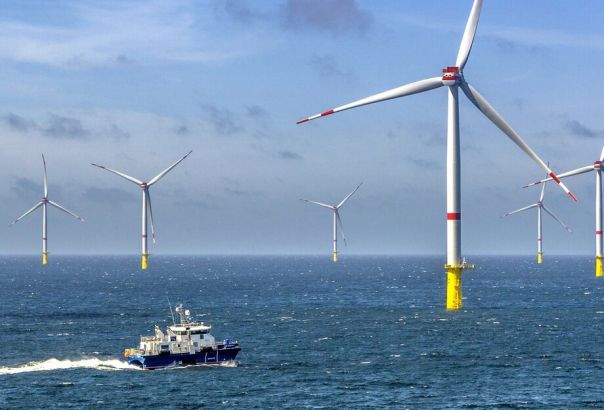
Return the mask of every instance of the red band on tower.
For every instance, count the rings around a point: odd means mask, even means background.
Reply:
[[[461,213],[447,213],[447,220],[461,220]]]

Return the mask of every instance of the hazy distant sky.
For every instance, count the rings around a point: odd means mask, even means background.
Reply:
[[[471,0],[439,1],[282,0],[278,1],[169,1],[141,2],[68,2],[22,1],[4,2],[0,12],[0,222],[0,253],[38,253],[40,249],[40,212],[9,228],[8,223],[37,202],[42,195],[42,151],[47,157],[51,197],[86,218],[84,225],[51,208],[49,219],[50,253],[140,253],[140,190],[126,181],[89,165],[93,161],[147,180],[192,148],[194,154],[151,190],[158,241],[153,253],[330,253],[331,215],[327,210],[298,201],[302,197],[335,203],[362,181],[366,183],[341,211],[349,243],[344,253],[445,254],[445,191],[446,89],[442,89],[341,113],[312,123],[295,125],[297,119],[410,82],[440,75],[442,68],[453,64],[471,5]],[[604,145],[603,85],[604,49],[604,1],[503,1],[486,0],[465,76],[557,172],[592,163]],[[535,253],[536,215],[532,212],[500,220],[500,214],[536,202],[539,190],[523,190],[519,187],[542,176],[540,169],[461,95],[463,254]],[[594,174],[567,181],[580,203],[574,204],[556,187],[550,187],[545,201],[575,232],[569,235],[549,217],[544,222],[544,252],[594,254]]]

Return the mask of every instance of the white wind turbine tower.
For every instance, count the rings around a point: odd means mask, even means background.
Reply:
[[[152,239],[155,244],[155,233],[151,200],[149,192],[149,188],[156,183],[176,166],[190,155],[192,151],[189,151],[187,154],[163,171],[147,182],[144,182],[118,171],[93,163],[92,165],[108,171],[138,185],[142,190],[142,227],[141,231],[142,251],[141,267],[144,271],[148,266],[148,246],[147,235],[148,217],[150,218]]]
[[[577,169],[562,173],[557,177],[562,178],[569,177],[593,171],[595,171],[596,179],[596,187],[595,210],[596,215],[595,219],[596,223],[596,228],[595,232],[596,240],[596,276],[599,277],[604,276],[602,263],[603,253],[602,230],[603,232],[602,217],[602,171],[601,167],[604,160],[604,146],[599,159],[592,164]],[[532,186],[549,181],[552,178],[548,178],[530,184],[524,187]]]
[[[315,204],[325,208],[331,209],[333,213],[333,262],[337,262],[337,228],[339,224],[340,228],[345,245],[346,243],[346,239],[344,233],[343,225],[339,214],[339,210],[348,200],[360,187],[362,184],[361,182],[355,189],[344,198],[341,202],[336,205],[330,205],[323,203],[306,199],[300,199],[306,202]]]
[[[544,170],[576,201],[575,197],[548,167],[477,90],[467,82],[463,74],[464,67],[468,59],[473,42],[483,1],[474,0],[458,53],[455,66],[443,69],[443,75],[407,84],[321,113],[298,121],[298,124],[345,110],[427,91],[443,86],[448,86],[447,165],[447,262],[445,266],[447,273],[447,309],[460,309],[462,305],[461,276],[463,271],[474,266],[465,263],[461,255],[461,205],[460,176],[460,153],[458,91],[459,87],[472,103],[490,120]]]
[[[84,219],[55,202],[48,199],[48,187],[46,163],[43,153],[42,155],[44,170],[44,195],[41,200],[37,204],[15,220],[10,224],[11,226],[39,208],[42,207],[42,261],[43,265],[46,265],[48,260],[47,241],[47,207],[50,205],[74,217],[84,223]]]
[[[543,259],[542,258],[543,252],[542,245],[542,211],[544,211],[557,221],[570,233],[571,231],[570,227],[563,222],[550,210],[543,203],[544,199],[545,189],[547,184],[543,184],[543,186],[540,195],[539,201],[536,203],[519,209],[505,214],[502,218],[510,215],[518,213],[535,208],[537,209],[537,260],[538,264],[541,264]]]

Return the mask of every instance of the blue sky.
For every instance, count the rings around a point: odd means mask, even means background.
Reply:
[[[86,218],[85,225],[51,210],[49,225],[50,253],[139,253],[140,192],[129,183],[88,165],[93,161],[147,180],[192,148],[194,154],[151,190],[159,242],[151,253],[328,253],[330,249],[330,213],[297,200],[302,197],[335,203],[360,182],[365,184],[341,211],[349,243],[346,253],[445,254],[445,181],[446,93],[443,89],[345,112],[304,125],[294,125],[299,118],[413,81],[440,75],[442,68],[453,64],[472,1],[418,1],[288,0],[258,2],[228,1],[79,2],[5,2],[0,14],[0,173],[2,182],[0,216],[7,224],[41,198],[42,151],[49,162],[50,197]],[[465,76],[557,172],[593,163],[604,145],[600,77],[604,40],[601,24],[604,4],[599,1],[486,1]],[[535,213],[499,219],[505,212],[535,202],[539,193],[519,187],[542,176],[540,169],[462,97],[461,108],[464,254],[535,253]],[[589,174],[567,182],[580,201],[574,205],[560,190],[550,186],[545,202],[575,231],[569,235],[552,220],[544,220],[544,252],[592,254],[594,250],[594,176]],[[41,215],[35,214],[12,228],[2,228],[1,253],[39,253]]]

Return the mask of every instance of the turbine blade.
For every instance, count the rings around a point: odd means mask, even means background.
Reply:
[[[42,203],[44,202],[40,202],[20,216],[9,225],[13,225],[31,213],[44,204]]]
[[[169,167],[150,180],[147,185],[150,186],[156,183],[157,182],[181,162],[189,156],[192,152],[192,150],[185,155]]]
[[[342,236],[345,246],[347,246],[347,243],[344,231],[343,224],[338,211],[336,208],[335,211],[337,219],[338,224],[340,228],[340,233],[341,231]]]
[[[82,222],[85,220],[76,214],[68,210],[57,203],[54,202],[49,200],[48,203],[60,210],[74,217]]]
[[[526,143],[511,127],[491,105],[475,88],[465,81],[461,81],[461,85],[462,89],[466,95],[475,106],[502,131],[519,147],[543,169],[575,202],[576,198],[545,163]]]
[[[299,199],[302,201],[315,204],[326,208],[333,209],[334,209],[334,206],[325,204],[320,202],[310,200],[306,199]]]
[[[509,212],[500,217],[503,218],[513,214],[525,211],[539,206],[538,204],[533,204],[528,206]]]
[[[560,179],[589,172],[594,170],[594,165],[590,165],[583,167],[573,170],[557,175]],[[532,183],[524,186],[522,187],[525,188],[530,187],[536,185],[547,182],[552,180],[553,178],[549,177]]]
[[[380,93],[371,96],[318,114],[301,120],[296,122],[299,124],[321,117],[349,109],[387,100],[414,94],[430,90],[437,88],[443,85],[441,77],[433,77],[433,78],[422,80],[412,83]]]
[[[604,145],[601,153],[600,160],[600,161],[604,161]]]
[[[562,225],[568,232],[572,232],[571,228],[568,226],[563,222],[550,210],[546,207],[547,206],[542,205],[543,210],[544,210],[552,217]]]
[[[462,71],[468,59],[473,43],[479,19],[483,1],[481,0],[475,0],[473,4],[461,42],[456,61],[456,65]]]
[[[149,212],[151,229],[152,236],[152,240],[155,245],[156,242],[155,237],[155,233],[153,216],[151,200],[150,195],[148,190],[144,190],[145,194],[147,198],[147,204]]]
[[[95,166],[102,169],[106,170],[119,176],[125,179],[138,185],[141,185],[143,182],[135,178],[115,170],[108,168],[104,166],[92,163],[91,165]]]
[[[357,187],[342,200],[336,207],[336,208],[340,208],[354,193],[358,190],[363,183],[361,182]]]
[[[48,195],[48,190],[47,173],[47,169],[44,154],[42,154],[43,163],[44,169],[44,197],[47,197]]]

